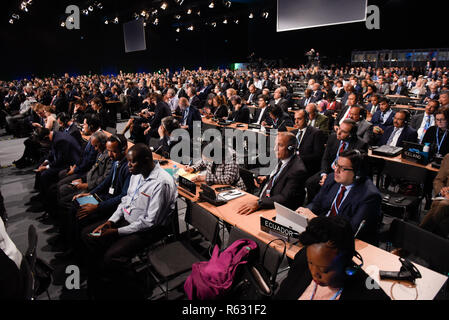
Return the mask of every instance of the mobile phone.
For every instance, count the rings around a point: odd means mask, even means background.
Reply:
[[[216,188],[216,191],[219,192],[230,190],[234,189],[234,187],[228,186],[224,187],[222,187]]]
[[[92,236],[97,237],[101,236],[101,230],[100,232],[94,233],[93,232],[89,234]]]

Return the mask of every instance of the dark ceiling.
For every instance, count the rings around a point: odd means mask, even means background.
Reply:
[[[65,15],[65,8],[72,4],[78,5],[81,10],[93,5],[93,1],[34,0],[27,13],[19,11],[21,0],[2,0],[0,14],[0,40],[3,45],[0,70],[0,79],[11,79],[34,75],[60,74],[66,71],[75,74],[93,72],[114,73],[120,71],[154,71],[165,67],[186,68],[227,66],[234,62],[244,62],[253,50],[259,56],[271,59],[282,59],[286,65],[294,66],[305,61],[304,52],[314,46],[330,62],[347,62],[353,49],[435,48],[448,46],[444,33],[446,29],[446,11],[437,9],[441,6],[441,1],[428,0],[424,3],[407,0],[369,0],[369,4],[379,5],[381,12],[381,30],[367,30],[364,23],[357,23],[277,33],[276,28],[276,0],[233,0],[230,8],[226,7],[223,0],[216,1],[213,10],[208,7],[210,0],[200,1],[187,0],[180,6],[173,0],[166,0],[168,6],[165,11],[160,9],[161,0],[147,1],[134,1],[102,0],[103,10],[96,8],[87,16],[81,14],[80,30],[68,30],[59,26]],[[122,23],[133,19],[133,14],[158,8],[158,15],[148,18],[146,30],[147,50],[125,54]],[[7,23],[14,12],[19,13],[20,19],[13,24]],[[105,19],[112,19],[119,16],[119,24],[104,24]],[[269,12],[268,20],[261,17],[263,11]],[[187,27],[193,24],[196,30],[188,32]],[[152,24],[156,16],[160,20],[157,26]],[[194,9],[191,15],[185,14],[188,8]],[[254,19],[248,19],[249,12],[254,12]],[[217,23],[216,29],[211,26],[212,21]],[[182,16],[179,21],[175,17],[178,13]],[[224,18],[228,18],[228,24],[223,24]],[[177,27],[181,29],[179,33],[175,31]],[[240,22],[235,25],[235,18]],[[196,14],[200,9],[201,15]]]

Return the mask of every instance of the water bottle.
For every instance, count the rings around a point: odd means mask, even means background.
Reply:
[[[174,165],[173,168],[173,176],[176,182],[177,183],[178,183],[179,177],[177,165]]]

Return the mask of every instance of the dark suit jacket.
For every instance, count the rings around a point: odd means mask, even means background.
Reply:
[[[410,95],[408,94],[408,90],[406,86],[404,85],[402,85],[401,89],[400,87],[400,91],[399,95],[406,96]],[[394,89],[390,94],[396,95],[398,90],[398,86],[396,85],[394,88]]]
[[[309,103],[313,102],[311,97],[308,98],[304,97],[298,102],[298,106],[302,109],[306,109],[305,108]],[[309,100],[307,102],[307,99],[311,99]]]
[[[194,96],[191,101],[191,103],[189,98],[190,106],[196,107],[194,108],[200,109],[204,106],[203,105],[199,97],[198,96]]]
[[[171,111],[170,107],[167,103],[163,102],[159,102],[156,106],[154,110],[155,113],[153,118],[151,119],[150,124],[151,128],[149,134],[153,137],[158,137],[158,129],[161,123],[161,121],[164,117],[171,116]]]
[[[287,126],[289,127],[293,127],[294,124],[293,121],[289,115],[289,114],[284,112],[283,114],[276,122],[272,121],[273,125],[273,128],[278,130],[279,132],[283,132],[287,131]]]
[[[68,168],[70,165],[79,164],[81,153],[81,148],[76,140],[69,133],[63,132],[59,132],[55,131],[53,134],[53,138],[51,144],[51,151],[48,160],[49,160],[49,164],[52,169],[57,169],[62,170]]]
[[[251,93],[248,91],[244,97],[244,100],[250,104],[257,104],[257,99],[260,94],[261,94],[261,90],[257,89],[256,88],[256,92],[253,94],[252,99],[251,101],[248,101],[250,97]]]
[[[329,136],[327,141],[326,146],[321,162],[321,173],[325,173],[328,174],[332,172],[332,167],[331,169],[332,164],[336,158],[339,146],[340,146],[340,140],[338,140],[335,132]],[[349,144],[346,150],[351,150],[356,149],[367,152],[368,144],[358,138],[354,139],[349,139]]]
[[[76,174],[83,175],[87,173],[92,167],[95,163],[98,155],[98,153],[93,146],[90,141],[89,141],[83,151],[79,165],[75,168],[74,173]]]
[[[219,118],[228,117],[229,114],[228,109],[226,105],[220,105],[214,112],[214,117]]]
[[[82,138],[81,133],[76,124],[74,123],[73,123],[66,129],[68,129],[67,133],[68,133],[73,137],[77,140],[82,148],[85,144],[85,142]]]
[[[113,164],[109,174],[103,181],[103,182],[90,192],[92,194],[97,194],[103,201],[100,202],[97,210],[103,213],[106,212],[112,213],[120,203],[122,197],[126,196],[129,184],[131,174],[129,171],[126,157],[120,161],[115,177],[114,181],[112,181],[113,176],[114,172],[114,166]],[[112,186],[114,189],[114,194],[112,195],[109,194],[109,190]]]
[[[394,125],[393,124],[393,119],[395,115],[395,111],[392,112],[386,121],[382,124],[381,121],[381,111],[379,108],[374,114],[372,117],[371,122],[373,125],[374,126],[378,126],[384,130],[385,130],[386,127]]]
[[[64,95],[60,97],[57,97],[53,103],[56,108],[56,114],[60,113],[61,112],[68,112],[68,102]]]
[[[320,170],[320,161],[324,151],[324,142],[322,137],[323,133],[319,129],[309,126],[308,126],[302,138],[301,143],[298,148],[299,155],[303,161],[306,167],[307,171],[309,175],[313,175]],[[298,131],[299,130],[295,130],[291,132],[297,137]]]
[[[356,232],[360,224],[363,220],[367,221],[359,233],[358,238],[369,242],[374,241],[377,237],[377,230],[381,217],[381,195],[379,191],[370,179],[364,179],[358,183],[356,182],[347,195],[343,202],[342,202],[338,211],[338,215],[344,218],[350,222],[354,233]],[[312,212],[318,216],[323,216],[328,213],[341,185],[334,180],[334,172],[328,175],[323,186],[308,207]]]
[[[249,123],[250,117],[250,113],[249,109],[246,105],[242,105],[238,111],[236,111],[234,110],[229,118],[229,120],[231,120],[235,122],[248,123]]]
[[[261,123],[264,121],[268,124],[266,125],[272,125],[272,120],[270,116],[269,117],[268,107],[266,107],[262,116],[261,120],[260,124]],[[255,124],[258,120],[260,116],[262,109],[258,108],[256,108],[253,118],[251,122]]]
[[[316,102],[322,100],[324,96],[324,92],[320,90],[317,91],[312,93],[312,101],[310,102]]]
[[[410,127],[411,127],[416,130],[418,130],[419,129],[421,125],[425,115],[427,116],[427,114],[425,114],[425,112],[414,115],[414,116],[411,117],[410,123]]]
[[[281,107],[283,111],[287,113],[288,111],[289,105],[289,101],[287,99],[283,98],[281,98],[278,103],[279,104],[275,104],[275,100],[270,101],[270,105],[272,109],[276,105]]]
[[[289,271],[286,279],[281,283],[280,288],[274,298],[277,300],[297,300],[302,295],[313,279],[308,266],[306,248],[303,248],[296,254]],[[389,298],[381,288],[369,290],[366,286],[366,280],[368,279],[368,275],[362,270],[358,270],[355,274],[346,278],[344,282],[344,288],[339,299],[342,300],[389,300]]]
[[[417,131],[409,126],[405,126],[402,131],[401,134],[398,139],[396,145],[398,147],[402,147],[403,145],[403,141],[412,142],[417,142]],[[394,126],[389,126],[391,127],[386,128],[378,143],[379,146],[387,144],[389,138],[393,132],[394,128]]]
[[[189,131],[190,133],[193,129],[193,122],[196,121],[201,121],[201,115],[198,109],[193,106],[190,106],[189,108],[189,112],[188,112],[185,125],[186,125],[189,127]],[[184,114],[182,114],[181,117],[181,122],[184,117]]]
[[[178,141],[170,141],[170,138],[168,137],[164,137],[159,140],[154,152],[164,157],[165,158],[170,158],[171,149],[178,143],[181,141],[181,137],[179,137]]]
[[[304,182],[305,182],[307,175],[306,167],[300,157],[295,155],[277,177],[271,189],[270,196],[261,198],[261,209],[274,209],[274,201],[289,208],[295,210],[304,203],[305,191]],[[269,178],[267,178],[265,183],[269,183]]]
[[[422,143],[422,144],[429,143],[432,147],[436,154],[438,148],[437,147],[437,143],[436,139],[437,127],[435,126],[431,126],[426,132],[423,138]],[[441,145],[439,153],[444,156],[448,153],[449,153],[449,134],[447,133],[445,139],[444,137],[444,141],[442,138],[443,134],[442,133],[438,141],[442,144]],[[441,132],[441,130],[438,131]]]

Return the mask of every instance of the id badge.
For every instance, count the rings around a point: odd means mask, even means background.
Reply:
[[[270,191],[272,190],[266,190],[266,197],[269,198],[270,196]]]
[[[114,194],[114,189],[112,186],[109,190],[109,194],[112,195]]]

